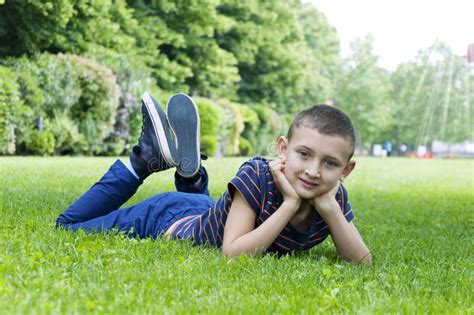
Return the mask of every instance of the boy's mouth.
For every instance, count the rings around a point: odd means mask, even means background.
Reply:
[[[312,188],[316,187],[317,185],[318,187],[318,184],[308,181],[305,180],[301,178],[300,179],[305,187]]]

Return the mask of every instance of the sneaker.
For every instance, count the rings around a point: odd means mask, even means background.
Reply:
[[[152,173],[161,171],[176,166],[174,158],[176,154],[176,146],[172,138],[169,124],[165,114],[158,102],[149,94],[145,93],[142,97],[141,102],[142,106],[141,108],[143,117],[141,134],[137,144],[133,147],[130,159],[132,166],[139,177],[143,180]]]
[[[198,113],[197,107],[191,98],[183,93],[179,93],[172,96],[169,100],[167,106],[167,115],[171,128],[175,135],[174,140],[177,147],[177,152],[175,160],[178,174],[186,178],[192,177],[198,173],[201,164],[200,153],[200,119]]]

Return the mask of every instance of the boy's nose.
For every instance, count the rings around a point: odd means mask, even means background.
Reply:
[[[315,165],[307,165],[306,170],[305,168],[305,173],[308,177],[313,178],[319,178],[321,176],[319,168]]]

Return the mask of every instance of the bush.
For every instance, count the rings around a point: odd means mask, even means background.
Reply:
[[[254,147],[257,143],[257,133],[261,132],[260,127],[260,120],[258,116],[257,112],[248,106],[240,104],[235,104],[239,110],[243,119],[244,123],[244,128],[241,134],[240,140],[245,139],[248,143],[243,144],[239,144],[239,150],[241,155],[254,155]]]
[[[218,142],[220,137],[222,136],[220,132],[220,126],[223,120],[223,113],[219,106],[217,106],[212,100],[201,98],[197,98],[195,102],[198,108],[201,123],[200,126],[201,144],[201,148],[202,152],[210,156],[214,156],[218,147]]]
[[[254,154],[254,149],[252,143],[248,140],[241,136],[239,146],[240,155],[247,156],[249,156]]]
[[[261,155],[273,154],[276,152],[272,152],[273,145],[276,141],[279,136],[285,133],[288,125],[282,117],[276,112],[272,109],[266,106],[262,105],[257,105],[254,109],[258,116],[260,122],[258,130],[259,131],[255,134],[256,138],[256,142],[254,143],[255,153]]]
[[[111,70],[101,65],[90,59],[78,56],[70,55],[72,56],[59,55],[59,57],[71,61],[74,67],[77,72],[79,88],[81,92],[79,99],[71,108],[70,113],[71,117],[79,120],[79,130],[85,137],[85,139],[89,145],[87,151],[88,154],[102,155],[108,154],[107,147],[104,142],[114,130],[114,125],[117,109],[119,102],[120,89],[116,81],[116,77]]]
[[[222,148],[224,155],[231,155],[231,156],[239,154],[239,147],[240,135],[245,127],[243,118],[241,114],[237,105],[225,99],[221,99],[216,102],[223,108],[224,114],[224,118],[221,125],[219,132],[221,136],[220,147]]]
[[[117,83],[121,92],[119,96],[118,114],[116,115],[114,125],[114,130],[111,136],[106,139],[107,151],[112,154],[115,152],[123,153],[123,151],[135,143],[140,135],[142,118],[140,99],[144,92],[150,92],[163,106],[171,95],[158,87],[153,78],[152,70],[146,64],[143,56],[137,56],[132,52],[118,52],[98,46],[94,46],[88,53],[89,56],[101,64],[106,66],[111,69],[116,76]],[[120,151],[120,144],[122,149]]]
[[[16,77],[14,72],[0,65],[0,154],[14,154],[16,150],[15,139],[15,130],[18,123],[19,117],[24,110],[24,106],[20,100],[19,86],[16,81]]]
[[[49,130],[54,134],[55,140],[55,153],[60,155],[69,154],[82,154],[88,151],[87,143],[83,135],[79,131],[76,123],[72,119],[68,117],[66,113],[62,113],[58,112],[54,116],[49,123]]]
[[[25,152],[17,153],[31,153],[28,148],[30,146],[33,123],[36,117],[43,117],[45,121],[51,121],[51,131],[55,138],[55,154],[108,154],[118,152],[117,148],[106,143],[113,131],[120,92],[116,79],[111,70],[87,58],[70,55],[53,55],[44,53],[31,60],[26,58],[10,59],[5,62],[17,75],[21,98],[25,103],[27,111],[23,111],[20,123],[15,131],[18,148],[24,148]]]
[[[201,152],[209,156],[211,156],[215,155],[218,145],[217,137],[215,135],[213,136],[208,135],[204,136],[201,136],[200,142],[201,144]]]
[[[16,154],[23,154],[28,153],[26,147],[26,142],[30,140],[30,135],[33,129],[35,118],[45,116],[45,112],[44,112],[46,99],[44,91],[39,85],[39,74],[40,70],[36,64],[25,57],[17,59],[8,59],[3,62],[10,67],[13,72],[14,70],[19,89],[19,97],[24,105],[23,110],[19,111],[17,106],[17,121],[14,132],[15,136]]]
[[[27,151],[32,154],[37,155],[49,155],[53,154],[55,146],[55,138],[52,132],[47,130],[43,131],[33,130],[28,138],[25,139],[25,143]]]

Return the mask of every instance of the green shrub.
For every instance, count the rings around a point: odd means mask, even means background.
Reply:
[[[254,149],[252,144],[250,141],[243,137],[240,138],[239,147],[239,151],[240,155],[246,156],[250,156],[254,154]]]
[[[30,137],[36,116],[41,117],[51,122],[51,130],[56,140],[54,145],[56,154],[95,154],[100,155],[117,153],[116,143],[112,144],[107,143],[113,133],[120,92],[115,76],[111,70],[90,59],[72,55],[55,55],[43,53],[30,60],[25,57],[16,59],[10,59],[5,62],[17,75],[21,96],[28,110],[23,112],[16,131],[16,141],[19,148],[23,148],[27,151],[17,153],[30,153],[26,142],[30,141]],[[124,141],[118,143],[124,144]]]
[[[205,136],[201,136],[200,140],[201,146],[201,152],[209,156],[214,156],[216,152],[218,146],[217,137],[215,136],[207,135]]]
[[[239,147],[240,135],[244,129],[244,121],[242,116],[237,105],[228,100],[224,99],[221,99],[216,102],[223,108],[224,114],[224,119],[222,120],[221,127],[219,133],[221,136],[220,146],[223,151],[224,155],[228,155],[233,156],[239,154]]]
[[[203,98],[199,98],[194,100],[198,108],[199,113],[201,122],[200,126],[201,144],[201,148],[202,152],[206,154],[211,156],[215,155],[218,145],[219,138],[222,136],[220,132],[220,127],[222,123],[223,119],[223,113],[219,106],[217,105],[211,100]]]
[[[16,81],[16,77],[14,72],[0,65],[0,154],[14,154],[16,150],[15,139],[15,130],[18,124],[18,121],[21,114],[25,109],[19,97],[20,96],[19,87]]]
[[[88,53],[88,56],[111,69],[116,76],[117,83],[121,91],[119,98],[118,114],[116,116],[113,134],[106,139],[106,146],[111,149],[105,149],[112,154],[120,151],[120,145],[123,154],[124,148],[130,147],[136,143],[141,131],[142,116],[140,99],[144,92],[150,92],[164,107],[171,94],[160,89],[153,78],[152,70],[144,63],[144,59],[135,56],[133,52],[118,52],[98,46],[94,46]]]
[[[79,120],[79,130],[85,137],[85,139],[89,145],[87,150],[87,154],[103,155],[107,154],[107,146],[104,142],[114,130],[114,126],[117,109],[119,102],[120,89],[116,81],[116,77],[111,70],[101,65],[90,59],[78,56],[70,55],[71,56],[59,55],[59,57],[71,61],[77,73],[79,86],[81,93],[79,99],[71,108],[70,113],[71,117]]]
[[[88,146],[86,141],[83,135],[79,132],[77,124],[70,118],[65,114],[67,113],[57,112],[54,116],[49,123],[49,128],[54,135],[55,139],[55,153],[60,155],[69,154],[83,154],[88,151]]]
[[[254,147],[257,143],[257,133],[260,132],[260,120],[256,111],[246,105],[239,104],[235,104],[239,110],[244,122],[244,128],[241,134],[240,140],[245,139],[248,143],[243,144],[239,144],[239,150],[241,155],[254,155]]]
[[[35,66],[38,68],[37,73],[38,86],[42,89],[45,99],[43,111],[47,117],[53,117],[55,112],[60,111],[70,114],[72,118],[71,108],[78,103],[82,92],[79,81],[77,70],[71,61],[61,54],[55,55],[43,53],[31,60],[34,64],[31,68],[33,71]]]
[[[28,138],[25,139],[25,143],[27,152],[36,155],[52,155],[54,151],[55,145],[55,139],[54,135],[51,131],[47,130],[42,131],[34,130],[30,133]]]
[[[261,155],[271,155],[275,154],[274,145],[278,137],[286,132],[287,124],[283,118],[276,112],[272,109],[267,106],[263,105],[258,105],[253,108],[257,114],[259,118],[260,123],[258,128],[258,132],[255,133],[256,138],[256,142],[254,144],[255,153]]]
[[[17,122],[15,130],[15,134],[16,154],[23,154],[27,153],[26,142],[30,141],[30,135],[33,130],[34,122],[37,117],[45,117],[45,111],[44,113],[46,99],[44,91],[39,85],[40,80],[39,75],[40,70],[36,64],[25,57],[17,59],[7,59],[5,62],[15,74],[19,89],[19,97],[24,104],[22,112],[17,110]]]

